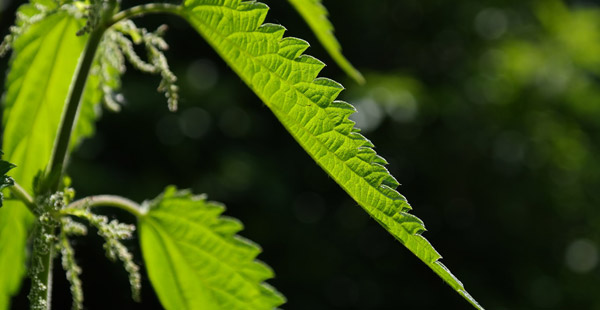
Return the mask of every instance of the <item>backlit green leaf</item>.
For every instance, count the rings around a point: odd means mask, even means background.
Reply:
[[[13,173],[13,178],[28,192],[32,193],[34,176],[40,171],[44,169],[49,160],[67,94],[78,60],[87,40],[87,36],[75,36],[76,32],[82,27],[84,22],[75,18],[65,11],[56,11],[27,27],[13,42],[13,53],[6,82],[6,93],[3,101],[4,107],[4,142],[3,147],[8,159],[20,167]],[[8,309],[10,296],[16,294],[25,271],[25,243],[33,218],[24,205],[16,201],[8,201],[0,211],[0,289],[0,309]],[[89,135],[92,131],[89,124],[78,122],[73,140],[80,140],[82,136]],[[19,10],[31,17],[39,13],[32,5],[24,5]],[[87,123],[93,121],[89,107],[83,106],[80,111]],[[54,1],[36,1],[38,8],[43,2],[54,6]],[[24,23],[18,20],[17,24]]]
[[[20,210],[21,206],[13,201],[5,201],[3,206],[0,210],[0,251],[0,272],[2,272],[2,277],[0,277],[0,309],[5,310],[10,309],[10,297],[17,293],[25,270],[25,245],[28,227],[29,222],[22,219],[24,215],[29,216],[28,210]],[[21,219],[16,217],[21,215]]]
[[[340,44],[337,40],[333,33],[334,29],[332,24],[328,19],[328,14],[327,10],[323,5],[321,0],[288,0],[300,14],[312,30],[318,39],[330,55],[343,70],[356,81],[361,84],[365,82],[364,78],[360,72],[346,59],[342,53],[342,49]]]
[[[284,303],[285,299],[273,288],[261,282],[273,277],[273,273],[269,267],[254,259],[261,251],[257,245],[236,235],[243,227],[241,223],[235,219],[219,216],[226,209],[217,203],[206,201],[204,196],[193,196],[187,191],[178,191],[171,187],[153,201],[144,203],[149,213],[139,219],[142,251],[150,279],[163,306],[169,310],[201,309],[205,310],[218,309],[239,310],[262,309],[272,309]]]
[[[82,24],[64,12],[59,12],[32,26],[27,33],[19,37],[14,44],[14,52],[6,85],[4,121],[5,126],[3,147],[8,158],[21,168],[13,177],[26,189],[31,191],[33,178],[48,163],[72,76],[86,41],[86,37],[78,37],[74,35]]]
[[[425,230],[422,221],[409,213],[411,208],[404,197],[394,189],[399,185],[384,166],[387,162],[373,150],[373,144],[360,134],[348,117],[356,111],[350,104],[334,100],[343,89],[341,85],[331,80],[317,77],[324,64],[313,57],[301,54],[310,46],[305,41],[291,37],[283,38],[285,30],[281,25],[263,24],[269,7],[259,2],[242,2],[238,0],[187,0],[184,14],[193,26],[215,49],[271,110],[296,140],[325,171],[379,223],[475,307],[481,309],[477,303],[465,290],[461,282],[439,261],[441,257],[427,240],[421,235]]]

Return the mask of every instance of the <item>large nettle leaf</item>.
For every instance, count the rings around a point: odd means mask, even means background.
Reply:
[[[274,276],[269,267],[254,259],[261,251],[257,245],[236,235],[243,227],[239,221],[220,215],[225,209],[222,205],[207,201],[204,196],[194,196],[186,191],[178,191],[170,186],[162,195],[144,205],[148,212],[139,219],[140,238],[143,255],[150,279],[163,306],[170,310],[197,309],[238,309],[242,310],[255,309],[272,309],[284,303],[286,299],[273,288],[261,282]]]
[[[73,35],[81,26],[65,13],[61,12],[50,16],[28,28],[26,32],[16,39],[13,45],[14,51],[6,84],[6,92],[4,102],[4,149],[9,160],[19,166],[12,177],[31,193],[34,176],[48,163],[72,74],[77,64],[77,59],[85,44],[84,38]],[[25,270],[25,253],[27,232],[34,218],[21,202],[9,201],[0,211],[0,287],[0,309],[8,309],[9,297],[17,292]]]
[[[333,33],[334,29],[332,24],[328,19],[328,14],[327,10],[323,5],[321,0],[288,0],[300,14],[312,30],[318,39],[330,55],[343,70],[356,81],[361,84],[365,82],[364,78],[360,72],[346,59],[342,53],[342,49],[340,44],[337,40]]]
[[[3,102],[4,113],[3,124],[3,147],[8,159],[19,167],[12,177],[30,193],[33,188],[33,181],[37,173],[44,169],[49,161],[65,101],[78,61],[87,41],[87,36],[76,36],[77,31],[83,27],[85,20],[57,7],[54,0],[35,0],[19,8],[20,18],[17,22],[17,26],[23,26],[27,17],[37,22],[22,28],[21,34],[14,41],[9,73],[6,80],[6,91]],[[33,222],[33,217],[23,204],[17,201],[7,201],[5,207],[0,210],[0,292],[0,309],[8,309],[11,296],[17,293],[25,270],[26,237]],[[80,111],[80,117],[76,125],[72,139],[72,147],[84,137],[90,136],[93,132],[93,123],[96,117],[93,106],[100,101],[101,94],[96,90],[99,86],[92,77],[92,82],[88,84]],[[43,16],[41,9],[50,12]]]
[[[343,89],[341,85],[329,79],[317,77],[325,64],[310,56],[301,54],[310,46],[305,41],[290,37],[283,38],[285,30],[281,25],[262,24],[269,8],[264,4],[252,1],[244,2],[237,0],[186,0],[183,14],[193,26],[213,47],[269,108],[296,140],[325,171],[379,223],[475,307],[481,308],[465,290],[461,282],[439,261],[441,257],[427,240],[421,235],[425,230],[422,221],[409,213],[411,208],[404,197],[395,190],[399,184],[389,173],[385,167],[386,161],[373,150],[373,144],[365,138],[347,117],[356,111],[350,104],[334,100]]]

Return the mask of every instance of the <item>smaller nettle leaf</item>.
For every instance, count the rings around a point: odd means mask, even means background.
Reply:
[[[207,201],[205,196],[194,196],[188,191],[178,191],[173,187],[168,187],[164,193],[153,200],[143,204],[147,211],[139,220],[140,237],[143,255],[151,282],[163,306],[168,310],[177,309],[273,309],[284,303],[285,299],[280,293],[263,281],[273,277],[272,269],[254,258],[262,251],[258,245],[236,235],[244,227],[238,220],[220,215],[225,211],[224,206],[214,202]]]

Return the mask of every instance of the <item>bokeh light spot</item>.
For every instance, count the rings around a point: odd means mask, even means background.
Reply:
[[[566,263],[567,267],[571,270],[577,273],[587,273],[594,269],[597,265],[598,261],[598,249],[596,245],[591,241],[587,239],[577,239],[568,245],[565,255]]]
[[[506,31],[508,27],[508,20],[506,14],[501,10],[494,8],[488,8],[483,10],[478,13],[475,19],[475,29],[480,36],[486,39],[492,40],[500,38]]]
[[[206,111],[198,107],[194,107],[186,110],[183,112],[179,120],[179,124],[182,132],[186,136],[193,139],[198,139],[204,136],[208,130],[211,121],[210,116]]]
[[[216,84],[218,80],[218,71],[213,61],[206,59],[200,59],[195,61],[188,67],[187,74],[187,79],[190,86],[197,91],[200,92],[213,88]]]
[[[373,100],[368,98],[364,98],[356,102],[355,103],[356,113],[352,114],[349,118],[355,122],[356,122],[356,126],[365,132],[371,131],[377,128],[380,124],[384,116],[381,107]]]

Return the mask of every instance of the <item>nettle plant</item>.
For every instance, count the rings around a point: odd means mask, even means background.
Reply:
[[[130,18],[152,13],[174,14],[186,20],[216,51],[265,104],[307,153],[374,219],[476,308],[482,309],[444,265],[439,261],[441,257],[421,234],[425,231],[422,221],[409,213],[411,206],[395,189],[399,184],[385,169],[386,162],[348,118],[355,110],[351,104],[335,100],[343,88],[337,82],[317,76],[325,64],[303,53],[310,45],[304,40],[284,36],[285,28],[279,25],[263,23],[269,8],[261,2],[234,0],[188,0],[182,4],[152,3],[121,10],[119,0],[32,0],[18,9],[16,21],[0,48],[2,55],[13,49],[4,97],[3,148],[7,161],[0,162],[1,188],[8,187],[9,195],[0,211],[0,309],[7,309],[26,273],[30,279],[30,307],[35,310],[50,309],[54,260],[58,255],[70,286],[73,309],[83,309],[81,273],[70,238],[86,234],[91,225],[104,240],[104,248],[109,259],[122,261],[129,276],[133,299],[140,298],[140,268],[122,242],[138,230],[145,269],[162,305],[167,309],[273,309],[285,303],[285,297],[263,281],[273,278],[272,269],[254,258],[261,252],[258,246],[238,236],[243,225],[237,220],[223,216],[224,206],[171,186],[156,198],[139,204],[123,197],[108,195],[92,196],[74,200],[75,192],[65,172],[69,154],[81,139],[93,134],[99,104],[110,110],[119,110],[118,92],[126,61],[139,70],[162,76],[158,90],[166,96],[170,111],[177,110],[178,88],[163,51],[169,47],[163,39],[164,25],[153,31],[137,26]],[[290,0],[340,67],[360,83],[364,79],[343,56],[320,0]],[[93,213],[96,206],[112,206],[129,212],[137,217],[137,227]],[[141,58],[135,50],[145,49],[147,55]]]

